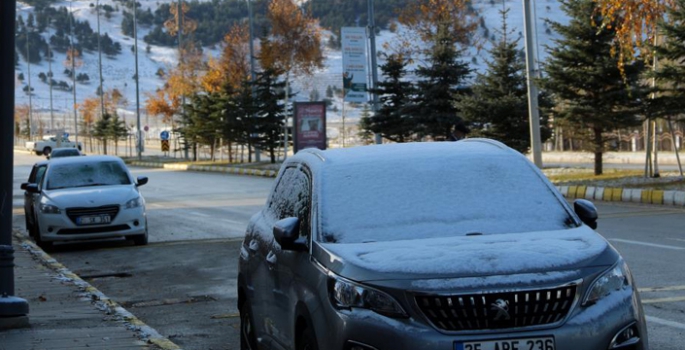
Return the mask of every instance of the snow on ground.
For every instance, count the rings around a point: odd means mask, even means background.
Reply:
[[[116,88],[124,94],[129,103],[126,109],[135,111],[134,55],[131,50],[133,39],[122,34],[120,26],[122,18],[123,4],[113,0],[101,0],[100,4],[118,7],[119,11],[113,13],[109,20],[101,13],[100,21],[101,31],[122,45],[122,53],[113,58],[102,55],[103,66],[102,70],[105,90]],[[177,62],[177,52],[172,48],[150,45],[150,53],[146,51],[147,44],[141,39],[152,29],[140,25],[138,34],[139,56],[140,92],[141,104],[144,105],[148,94],[162,86],[163,82],[155,75],[158,69],[166,69]],[[299,92],[296,100],[307,101],[312,90],[317,90],[323,99],[327,86],[342,87],[342,56],[340,52],[326,49],[326,67],[311,77],[300,77],[293,82],[294,91]],[[555,0],[533,0],[537,15],[538,55],[542,61],[546,56],[544,47],[554,35],[548,32],[543,20],[550,17],[564,21],[564,16],[559,10],[559,2]],[[77,103],[88,97],[94,97],[99,84],[98,59],[98,52],[85,52],[83,66],[76,72],[89,74],[90,82],[85,84],[77,84]],[[42,110],[44,119],[49,107],[49,86],[38,79],[39,73],[48,71],[48,62],[43,59],[41,63],[31,65],[31,81],[35,90],[32,99],[33,109],[39,115]],[[485,19],[490,35],[500,28],[502,1],[474,0],[474,6]],[[79,0],[73,1],[63,0],[56,2],[53,6],[71,8],[77,19],[89,21],[93,30],[97,30],[97,13],[91,6],[95,0]],[[70,121],[66,116],[66,112],[72,109],[73,101],[73,93],[53,89],[53,107],[59,115],[58,123],[69,125]],[[348,123],[355,123],[361,113],[361,106],[345,104],[344,109],[340,99],[334,99],[335,110],[327,111],[329,121],[336,123],[341,122],[343,109]],[[523,10],[520,0],[504,0],[504,4],[510,9],[508,23],[509,27],[516,35],[523,30]],[[487,51],[470,48],[464,60],[470,62],[476,71],[483,73]],[[71,85],[70,79],[62,73],[65,54],[55,53],[53,68],[54,76],[57,81],[66,81]],[[29,97],[21,90],[26,83],[26,78],[23,83],[18,82],[15,91],[16,105],[29,104]],[[392,40],[396,34],[383,30],[377,37],[377,49],[382,50],[384,43]],[[142,10],[147,10],[148,6],[154,11],[161,4],[168,3],[176,0],[141,0]],[[33,9],[25,4],[17,2],[17,14],[25,18]],[[21,55],[16,72],[27,75],[27,67]],[[218,56],[218,49],[206,50],[207,54]],[[483,29],[479,28],[479,35],[483,35]],[[490,48],[486,40],[484,49]],[[518,43],[523,49],[523,39]]]

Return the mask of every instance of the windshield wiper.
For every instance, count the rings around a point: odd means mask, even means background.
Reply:
[[[99,186],[103,186],[108,185],[110,184],[102,183],[94,183],[90,184],[86,184],[77,186],[74,187],[84,187]]]

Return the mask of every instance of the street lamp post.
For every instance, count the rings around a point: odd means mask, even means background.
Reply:
[[[134,40],[135,62],[135,72],[136,94],[136,114],[137,136],[137,156],[138,160],[142,160],[142,155],[143,141],[141,128],[140,109],[139,86],[139,76],[138,53],[138,48],[137,25],[137,0],[133,0],[133,28]]]
[[[535,33],[534,20],[530,0],[523,0],[524,14],[525,40],[526,66],[528,93],[529,117],[531,144],[531,150],[533,157],[534,163],[538,168],[542,168],[541,143],[539,114],[538,103],[538,90],[535,81],[538,76],[538,71],[536,67],[534,51],[535,47]]]
[[[71,65],[73,98],[74,120],[74,129],[75,141],[78,148],[78,116],[77,112],[76,83],[76,73],[75,68],[76,52],[74,44],[75,39],[74,38],[75,36],[73,23],[74,19],[74,11],[71,11],[73,4],[73,0],[70,3],[70,21],[71,43]]]
[[[10,200],[9,205],[0,205],[0,330],[11,328],[25,327],[29,325],[28,315],[29,311],[29,303],[24,299],[14,296],[14,249],[12,245],[12,211],[11,198],[13,198],[13,151],[14,135],[13,131],[14,115],[14,67],[14,55],[10,54],[0,55],[0,96],[3,96],[3,103],[0,103],[0,170],[0,198]],[[10,48],[15,48],[15,25],[16,5],[15,1],[0,1],[0,42]]]
[[[27,91],[29,99],[29,140],[33,140],[33,136],[34,130],[33,131],[32,112],[32,97],[31,74],[31,65],[30,61],[29,40],[31,31],[30,31],[28,25],[26,28],[26,50],[27,72],[27,83],[28,81]]]

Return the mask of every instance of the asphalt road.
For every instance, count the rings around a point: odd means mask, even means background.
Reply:
[[[141,189],[147,201],[150,230],[150,246],[135,247],[124,241],[63,245],[50,254],[111,298],[117,301],[142,320],[185,349],[238,349],[238,319],[236,304],[235,282],[240,238],[248,219],[264,202],[273,180],[268,178],[133,168],[134,176],[143,175],[150,177],[150,183]],[[685,232],[685,209],[670,207],[596,202],[600,211],[599,232],[621,251],[629,264],[640,288],[648,320],[651,349],[659,350],[685,350]],[[30,166],[38,157],[15,153],[14,225],[23,229],[22,194],[18,186],[27,177]]]

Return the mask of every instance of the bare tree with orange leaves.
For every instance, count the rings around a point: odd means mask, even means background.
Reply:
[[[323,67],[323,57],[321,41],[321,35],[317,20],[307,15],[291,0],[271,0],[268,9],[267,17],[272,25],[269,38],[261,48],[259,59],[263,69],[273,68],[287,73],[285,74],[300,73],[308,75],[312,74],[314,70]]]
[[[632,62],[638,53],[647,60],[653,56],[651,46],[657,33],[657,24],[664,19],[665,8],[675,6],[674,0],[596,0],[599,12],[603,18],[603,25],[616,32],[616,44],[613,53],[618,54],[620,68],[626,63]]]
[[[202,79],[202,88],[206,91],[211,93],[222,91],[223,84],[228,84],[232,91],[238,90],[244,82],[249,78],[250,72],[249,49],[249,30],[245,24],[236,24],[230,29],[229,33],[225,35],[223,43],[222,55],[218,60],[210,58],[207,64],[209,69]]]
[[[93,144],[92,140],[93,134],[93,128],[95,124],[97,114],[100,108],[100,99],[97,97],[91,97],[83,100],[79,107],[79,109],[82,119],[82,123],[80,127],[81,131],[88,136],[89,142],[89,147],[91,153],[93,150]]]

